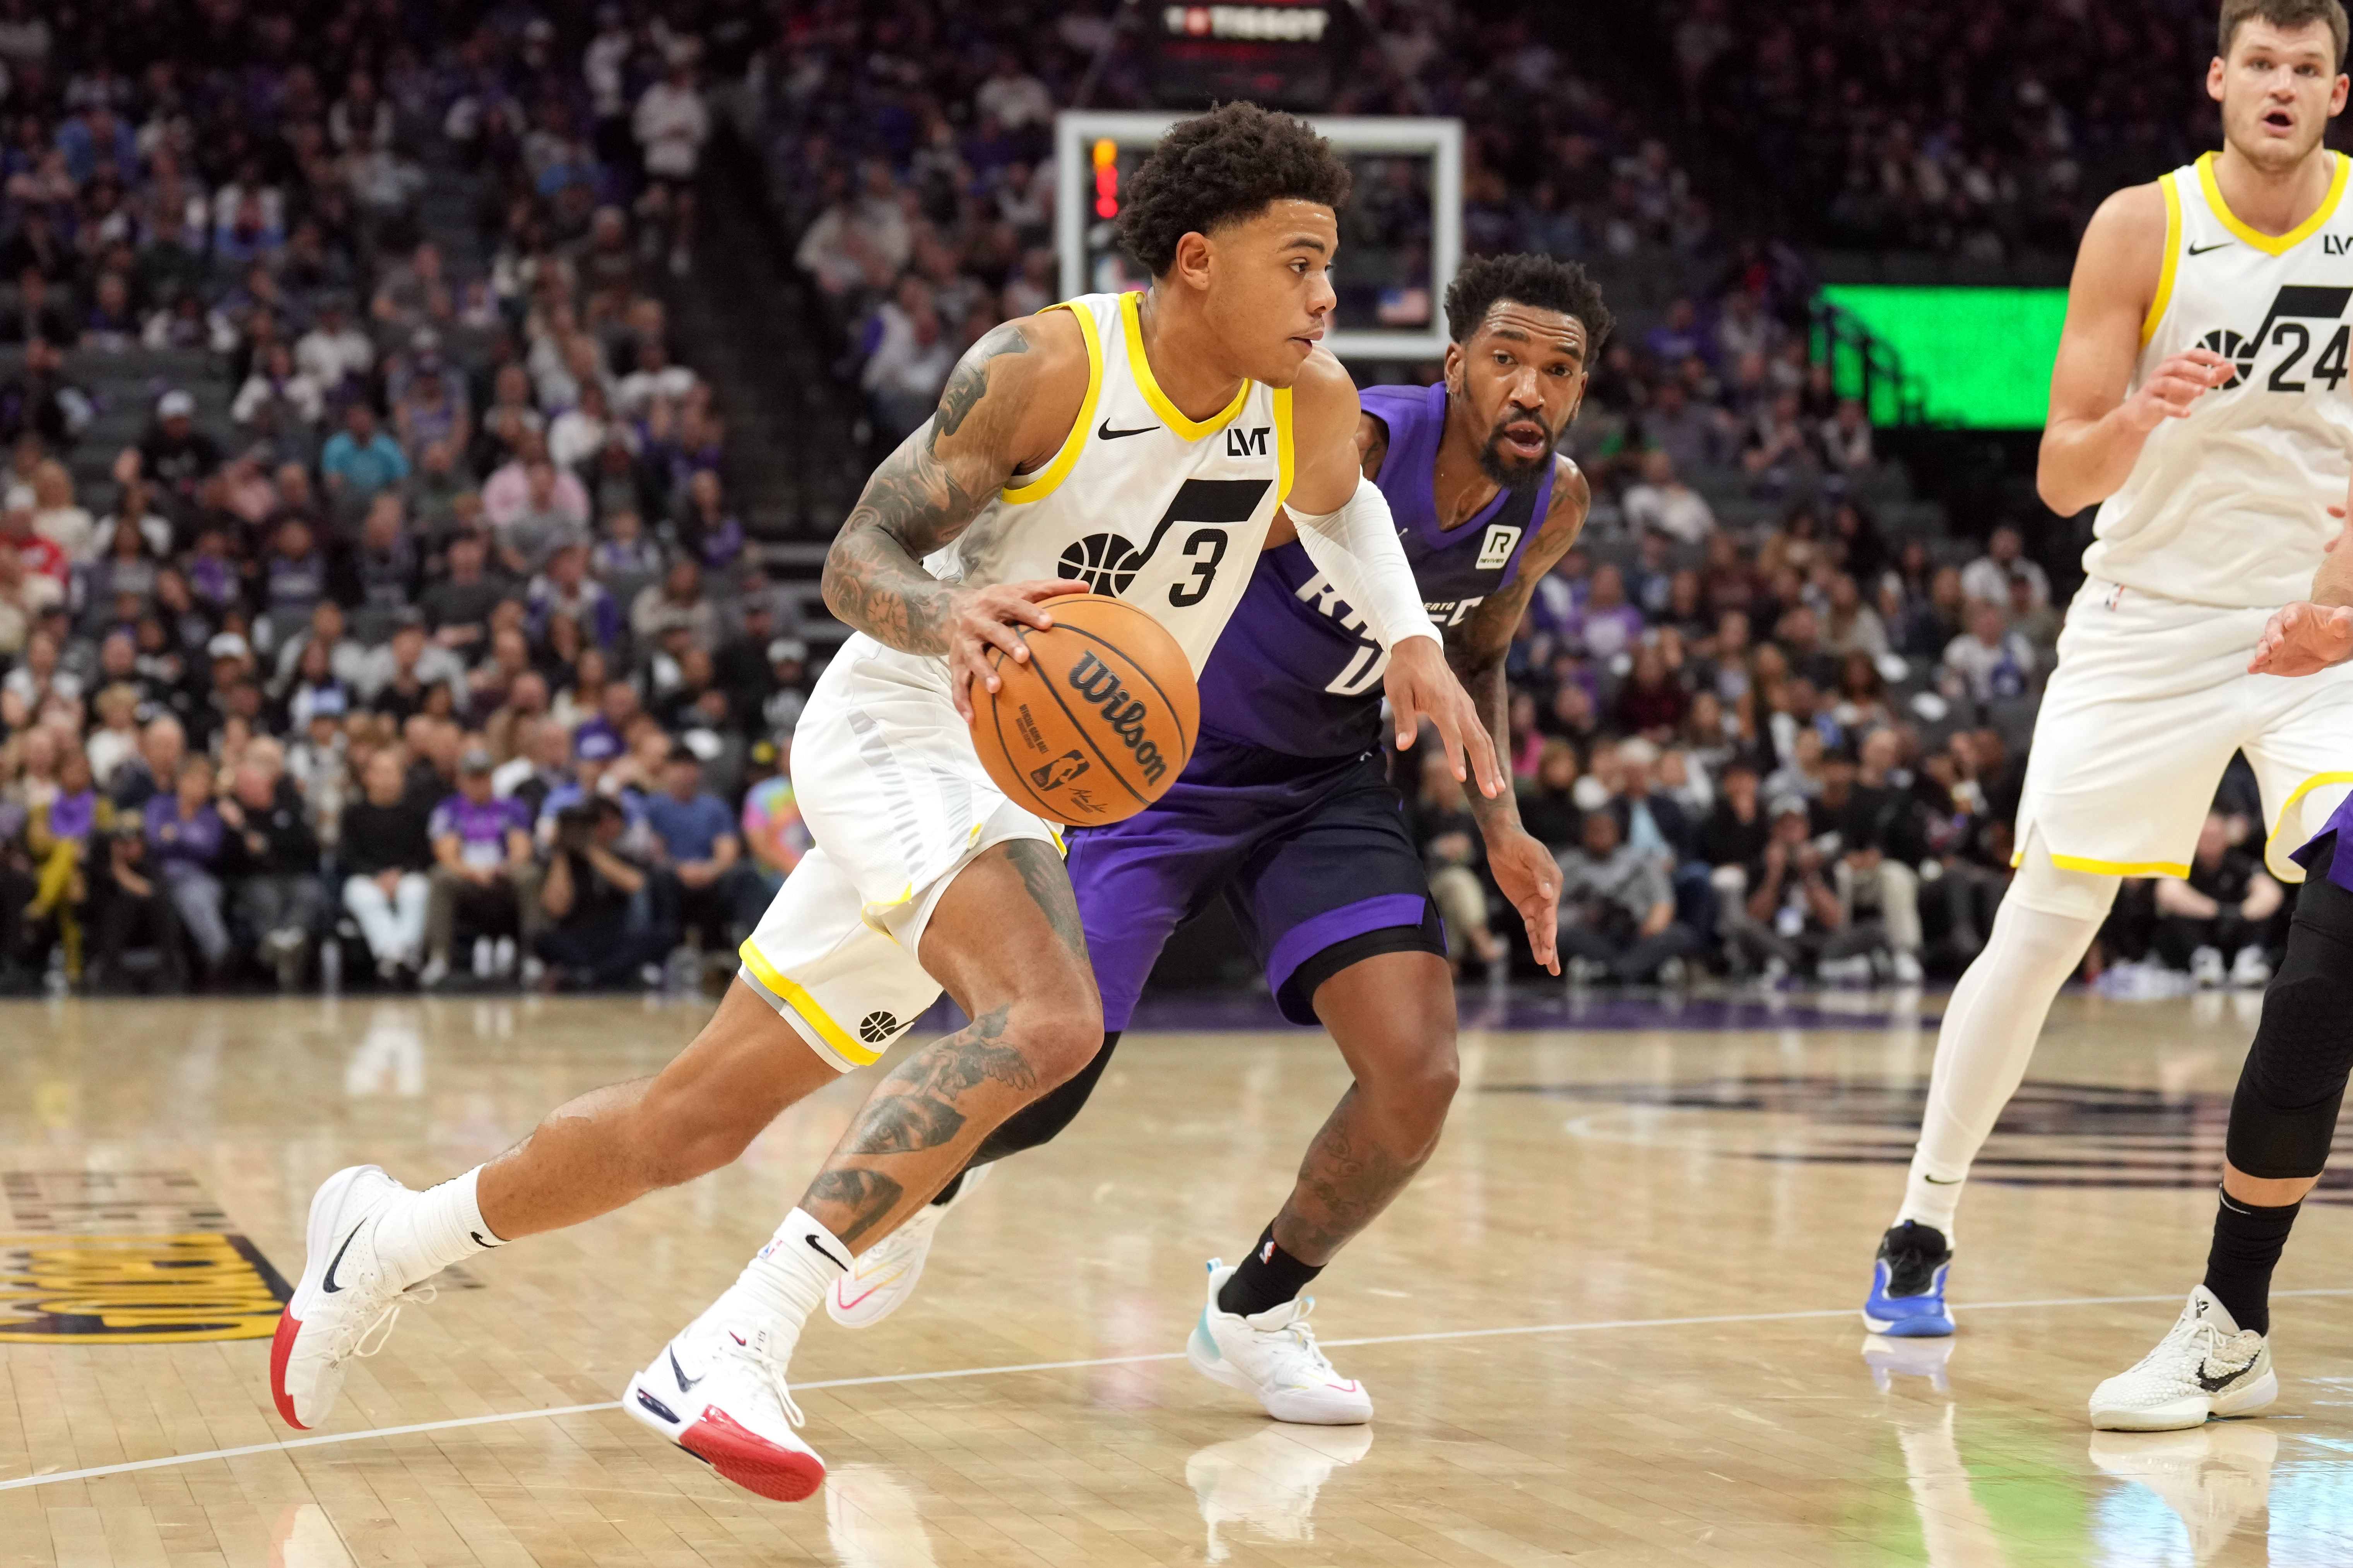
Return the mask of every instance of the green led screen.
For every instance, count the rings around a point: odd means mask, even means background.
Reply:
[[[2062,289],[1830,285],[1820,289],[1823,299],[1849,311],[1899,355],[1907,383],[1925,398],[1926,418],[1932,424],[1988,428],[2039,428],[2046,422],[2051,374],[2065,312],[2066,291]],[[1835,358],[1841,393],[1854,395],[1862,374],[1849,353]],[[1885,423],[1894,416],[1889,389],[1874,388],[1873,416]]]

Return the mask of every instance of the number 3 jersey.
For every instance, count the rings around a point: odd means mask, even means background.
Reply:
[[[1002,489],[956,540],[925,560],[926,569],[943,580],[977,584],[1057,578],[1077,579],[1144,609],[1173,635],[1198,674],[1241,595],[1293,470],[1291,392],[1245,381],[1229,405],[1202,422],[1187,418],[1158,387],[1143,346],[1139,293],[1086,295],[1050,308],[1070,310],[1086,338],[1090,377],[1078,419],[1051,463]]]
[[[2353,459],[2353,209],[2344,202],[2349,163],[2334,153],[2331,184],[2318,209],[2296,229],[2279,237],[2262,234],[2232,215],[2215,181],[2213,153],[2159,179],[2168,217],[2158,292],[2144,321],[2135,388],[2165,359],[2193,348],[2209,348],[2233,363],[2233,379],[2200,395],[2186,418],[2165,420],[2151,433],[2124,485],[2101,505],[2084,567],[2089,575],[2160,597],[2224,607],[2271,606],[2305,596],[2325,545],[2337,530],[2325,508],[2342,501]]]
[[[1241,605],[1199,679],[1202,727],[1273,751],[1306,757],[1335,757],[1377,746],[1388,657],[1356,608],[1340,597],[1297,542],[1265,552],[1257,562]],[[1461,624],[1487,598],[1515,581],[1523,554],[1548,510],[1556,467],[1549,464],[1533,489],[1504,491],[1461,526],[1442,528],[1435,496],[1435,462],[1446,418],[1447,391],[1441,384],[1426,387],[1373,386],[1361,392],[1362,408],[1387,426],[1388,445],[1376,482],[1389,503],[1426,608],[1441,629]]]

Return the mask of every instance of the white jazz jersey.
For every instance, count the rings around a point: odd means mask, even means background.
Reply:
[[[2211,153],[2161,177],[2168,231],[2158,292],[2144,324],[2134,386],[2165,358],[2196,346],[2211,349],[2235,363],[2235,379],[2198,397],[2187,417],[2165,421],[2150,435],[2124,486],[2102,504],[2084,565],[2088,576],[2170,599],[2223,607],[2272,607],[2304,596],[2334,525],[2325,508],[2343,500],[2353,457],[2353,208],[2344,202],[2349,163],[2337,153],[2327,195],[2309,220],[2276,237],[2251,228],[2231,213],[2216,184]]]
[[[1229,405],[1204,421],[1190,420],[1160,391],[1143,349],[1137,293],[1086,295],[1054,308],[1070,310],[1086,336],[1090,379],[1077,421],[1050,465],[1000,490],[955,542],[925,559],[925,568],[942,580],[979,584],[1056,577],[1075,578],[1145,610],[1174,635],[1198,674],[1247,585],[1293,471],[1291,392],[1246,381]]]
[[[961,868],[994,847],[1024,840],[1059,847],[1059,829],[1007,798],[987,774],[950,698],[945,659],[895,651],[860,633],[849,637],[818,680],[796,731],[792,775],[813,843],[741,950],[741,977],[825,1060],[844,1070],[873,1061],[922,1016],[942,990],[918,959],[932,913]],[[1140,606],[1173,633],[1198,673],[1250,581],[1293,469],[1290,393],[1246,383],[1230,405],[1205,422],[1187,419],[1158,388],[1142,346],[1136,294],[1091,296],[1067,302],[1088,342],[1089,383],[1075,426],[1052,463],[993,499],[957,541],[924,562],[938,578],[978,584],[1071,577]]]

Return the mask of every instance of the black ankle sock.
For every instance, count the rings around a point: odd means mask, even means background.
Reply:
[[[944,1205],[953,1201],[960,1190],[961,1184],[969,1170],[968,1166],[966,1170],[959,1171],[931,1201],[934,1205]]]
[[[1283,1251],[1273,1238],[1271,1224],[1219,1294],[1219,1310],[1246,1316],[1254,1315],[1292,1300],[1321,1272],[1323,1267],[1305,1264]]]
[[[2301,1205],[2258,1207],[2221,1194],[2203,1285],[2234,1319],[2239,1328],[2269,1334],[2268,1292],[2272,1275]]]

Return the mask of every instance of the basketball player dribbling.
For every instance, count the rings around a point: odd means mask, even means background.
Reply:
[[[1277,1419],[1335,1426],[1370,1419],[1370,1392],[1276,1330],[1305,1317],[1302,1289],[1400,1193],[1437,1146],[1457,1076],[1454,992],[1427,875],[1379,749],[1381,650],[1349,601],[1295,544],[1262,555],[1233,621],[1202,673],[1202,740],[1170,794],[1126,822],[1074,832],[1068,859],[1107,1025],[1102,1051],[1084,1070],[1000,1126],[934,1205],[858,1259],[828,1297],[836,1321],[862,1327],[892,1313],[913,1290],[939,1221],[995,1161],[1059,1134],[1098,1082],[1166,940],[1181,921],[1222,895],[1253,941],[1277,1005],[1289,1021],[1327,1027],[1355,1079],[1309,1149],[1289,1197],[1236,1268],[1211,1261],[1207,1300],[1187,1352],[1205,1375],[1253,1393]],[[1575,416],[1610,316],[1583,269],[1540,256],[1511,256],[1466,262],[1446,293],[1451,344],[1440,385],[1366,388],[1356,437],[1364,473],[1391,501],[1425,605],[1442,625],[1446,648],[1501,750],[1508,749],[1504,659],[1534,588],[1578,536],[1590,496],[1582,472],[1553,450]],[[1554,969],[1558,870],[1550,851],[1522,829],[1513,796],[1472,798],[1496,880],[1524,917],[1534,952]]]
[[[1477,710],[1448,668],[1385,502],[1356,468],[1357,396],[1345,371],[1318,346],[1335,300],[1328,278],[1349,174],[1327,144],[1298,121],[1238,102],[1176,126],[1132,179],[1121,221],[1126,244],[1155,277],[1149,295],[1088,296],[997,328],[951,374],[934,416],[877,469],[828,553],[826,602],[856,630],[819,681],[796,735],[796,788],[815,842],[742,950],[743,967],[708,1026],[659,1075],[593,1091],[555,1110],[517,1148],[436,1188],[413,1193],[372,1165],[339,1172],[312,1200],[306,1267],[272,1350],[272,1390],[282,1416],[308,1428],[331,1413],[354,1355],[417,1281],[475,1252],[590,1218],[731,1162],[781,1110],[885,1051],[945,988],[973,1023],[913,1055],[880,1082],[796,1208],[727,1291],[632,1380],[622,1403],[632,1416],[759,1495],[794,1501],[823,1480],[787,1387],[788,1362],[807,1315],[854,1259],[929,1201],[1004,1119],[1085,1067],[1103,1043],[1102,1011],[1055,826],[1008,803],[982,770],[966,725],[990,650],[1026,659],[1018,627],[1049,627],[1052,597],[1085,588],[1061,564],[1118,563],[1114,592],[1160,621],[1199,670],[1280,514],[1389,652],[1385,689],[1403,733],[1432,721],[1449,757],[1491,797],[1504,786]]]
[[[2225,765],[2243,749],[2262,788],[2268,869],[2288,883],[2306,879],[2291,854],[2310,840],[2353,784],[2353,669],[2338,667],[2296,681],[2247,668],[2270,612],[2304,595],[2353,460],[2353,205],[2344,201],[2349,163],[2322,146],[2327,124],[2346,104],[2347,15],[2339,0],[2224,0],[2207,90],[2220,103],[2224,151],[2104,201],[2081,241],[2038,470],[2042,497],[2063,516],[2100,502],[2094,534],[2033,736],[2017,826],[2017,869],[1985,948],[1957,985],[1941,1027],[1923,1127],[1895,1225],[1884,1234],[1864,1317],[1872,1331],[1905,1336],[1952,1333],[1945,1295],[1957,1203],[1970,1163],[2021,1079],[2052,997],[2080,961],[2126,876],[2188,875],[2187,862]]]

